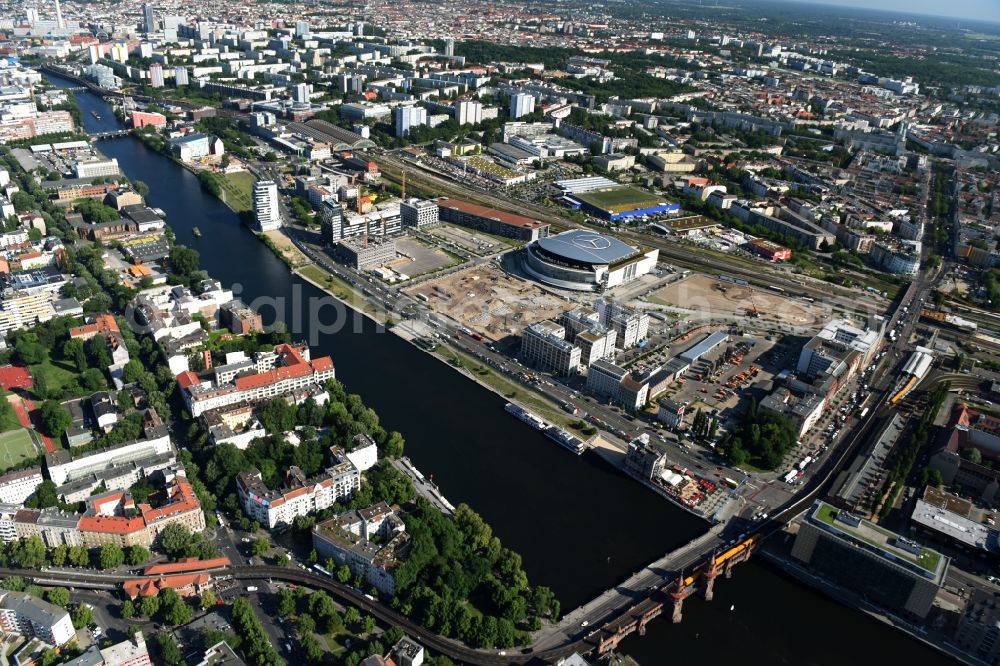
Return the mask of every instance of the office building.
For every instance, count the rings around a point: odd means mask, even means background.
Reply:
[[[510,102],[510,118],[517,119],[523,116],[534,112],[535,104],[535,99],[533,95],[522,93],[511,95]]]
[[[438,206],[434,201],[415,198],[410,198],[400,203],[401,221],[403,228],[411,228],[419,230],[435,225],[439,223],[439,211]]]
[[[395,136],[400,137],[404,137],[409,136],[412,128],[421,126],[427,124],[427,112],[425,108],[417,106],[401,106],[394,109],[394,120]]]
[[[274,181],[262,180],[254,183],[253,194],[256,230],[262,232],[276,230],[282,226],[282,219],[279,204],[279,197],[277,185]]]
[[[565,340],[565,327],[551,321],[541,321],[526,328],[522,335],[521,355],[525,363],[540,369],[563,375],[568,375],[577,371],[580,365],[581,352],[580,348]]]
[[[150,33],[154,32],[156,28],[154,10],[150,3],[145,3],[142,5],[143,13],[143,28],[145,33]]]
[[[100,649],[100,656],[103,661],[103,666],[147,666],[151,663],[143,632],[139,630],[134,636],[116,644]]]
[[[647,337],[650,320],[649,314],[623,305],[617,302],[604,299],[600,299],[593,305],[599,316],[601,325],[616,332],[616,344],[619,349],[627,349],[637,345]]]
[[[867,366],[882,340],[881,328],[877,325],[867,325],[863,328],[848,320],[838,319],[829,322],[821,331],[802,347],[796,367],[796,372],[803,377],[813,378],[823,373],[837,375],[855,367]]]
[[[154,88],[162,88],[165,84],[163,70],[161,63],[152,63],[149,68],[149,74],[150,86]]]
[[[683,424],[683,419],[686,412],[687,403],[680,403],[668,398],[662,398],[659,403],[657,418],[668,427],[675,430],[680,428]]]
[[[324,245],[329,245],[342,238],[343,220],[343,209],[339,204],[333,201],[323,201],[319,208],[319,212],[321,231],[321,239]]]
[[[224,143],[217,137],[210,137],[201,133],[195,132],[170,140],[171,151],[183,162],[188,163],[213,155],[221,156],[224,152]]]
[[[620,386],[622,381],[628,374],[627,370],[616,365],[608,359],[600,359],[591,363],[588,369],[586,387],[588,391],[598,396],[617,399]]]
[[[792,556],[833,584],[849,590],[887,609],[920,618],[926,617],[945,578],[950,561],[946,556],[843,510],[839,510],[821,501],[817,501],[801,524],[792,549]]]
[[[550,225],[531,218],[504,212],[464,201],[447,198],[440,198],[435,201],[438,207],[440,220],[446,222],[488,233],[524,241],[530,241],[549,236]]]
[[[336,260],[356,270],[366,270],[388,264],[396,259],[396,245],[394,239],[347,238],[337,241],[334,245],[334,256]]]
[[[120,175],[120,170],[116,157],[109,160],[98,160],[78,161],[74,163],[74,169],[75,177],[80,179],[116,176]]]

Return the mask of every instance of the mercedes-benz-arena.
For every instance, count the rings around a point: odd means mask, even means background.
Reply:
[[[533,241],[526,246],[524,269],[531,277],[547,285],[571,290],[601,290],[625,284],[653,270],[658,260],[658,249],[633,247],[617,238],[592,231],[577,229]]]

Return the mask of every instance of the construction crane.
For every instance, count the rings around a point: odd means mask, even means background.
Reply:
[[[751,303],[751,308],[746,310],[746,316],[753,318],[760,318],[760,312],[757,308],[754,301],[753,296],[753,291],[752,286],[748,285],[747,286]]]

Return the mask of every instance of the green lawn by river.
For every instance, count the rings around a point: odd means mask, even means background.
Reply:
[[[256,179],[250,172],[242,171],[225,174],[219,174],[218,181],[223,193],[222,200],[236,212],[248,211],[253,209],[253,200],[252,196],[253,186]]]

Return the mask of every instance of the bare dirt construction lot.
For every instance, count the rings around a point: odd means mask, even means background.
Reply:
[[[664,304],[719,316],[730,315],[745,315],[752,306],[748,287],[721,281],[704,274],[693,274],[659,290],[650,296],[652,301]],[[827,307],[766,290],[753,289],[753,300],[762,320],[807,327],[823,325],[827,316]]]
[[[427,281],[405,290],[407,294],[425,301],[434,310],[493,340],[499,340],[510,335],[517,335],[529,324],[554,317],[571,307],[570,303],[546,292],[529,282],[512,277],[488,264],[454,272],[449,275]]]

